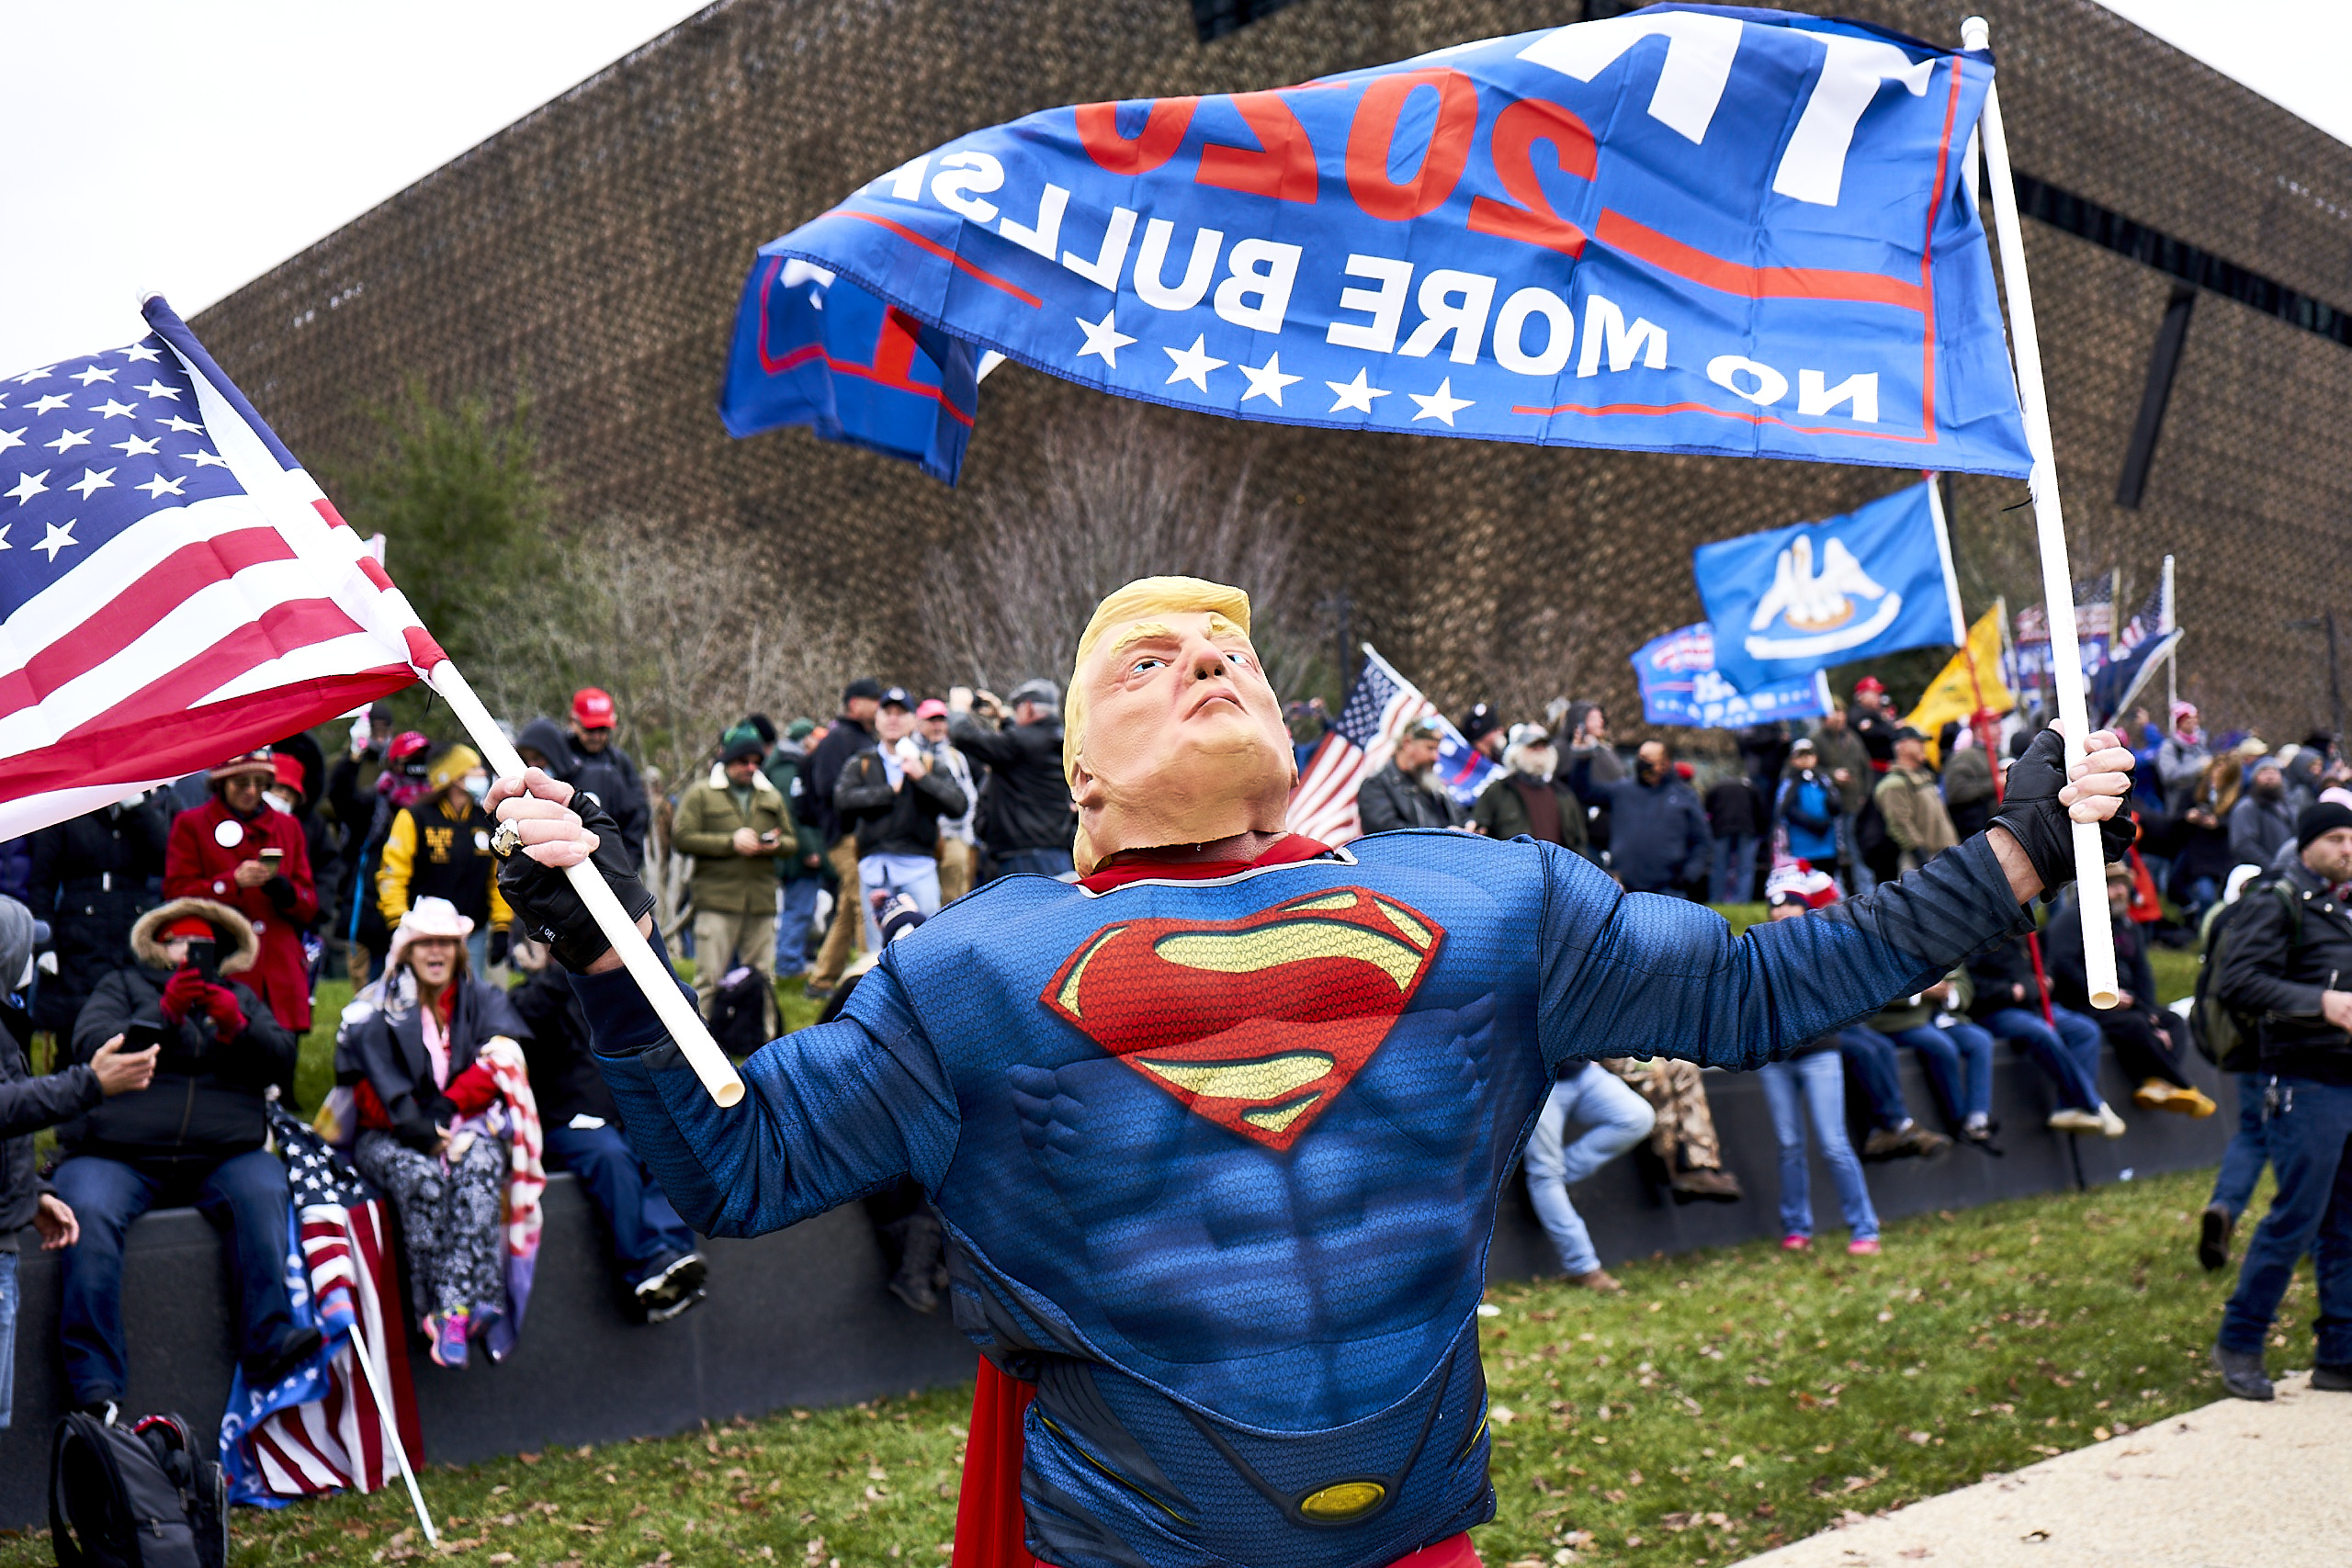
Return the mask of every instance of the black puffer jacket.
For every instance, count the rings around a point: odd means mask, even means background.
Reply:
[[[2352,912],[2299,858],[2281,879],[2286,897],[2269,884],[2250,884],[2240,896],[2246,908],[2237,916],[2226,964],[2217,978],[2221,1001],[2235,1011],[2257,1020],[2263,1070],[2339,1084],[2352,1083],[2352,1036],[2325,1021],[2321,998],[2328,990],[2352,990]]]
[[[103,1095],[93,1068],[78,1064],[49,1076],[32,1076],[25,1045],[32,1031],[32,1019],[11,999],[0,999],[0,1252],[17,1251],[19,1231],[32,1221],[40,1196],[49,1189],[37,1173],[34,1134],[86,1112],[98,1104]]]
[[[985,725],[965,713],[951,717],[950,739],[975,764],[985,764],[991,773],[980,832],[989,850],[1000,856],[1027,850],[1072,848],[1077,819],[1062,767],[1063,727],[1058,717],[1001,728]]]
[[[944,768],[933,767],[919,778],[906,774],[901,787],[892,788],[882,752],[870,749],[851,758],[842,768],[833,794],[836,815],[844,835],[854,835],[859,856],[881,853],[928,855],[936,853],[939,818],[959,817],[970,802]]]
[[[507,995],[529,1032],[523,1043],[532,1089],[543,1127],[565,1127],[575,1115],[587,1114],[618,1127],[620,1113],[593,1058],[585,1018],[567,973],[551,962]]]
[[[40,979],[36,1000],[35,1027],[62,1035],[70,1033],[100,977],[119,964],[137,917],[158,905],[170,819],[167,810],[153,797],[130,808],[112,806],[40,830],[31,836],[30,908],[35,919],[49,922],[59,972]]]
[[[384,1106],[393,1134],[411,1148],[429,1151],[437,1141],[436,1122],[447,1126],[458,1112],[434,1079],[424,1039],[422,1012],[413,1000],[413,988],[404,986],[400,1005],[347,1010],[335,1044],[335,1072],[338,1084],[368,1083]],[[481,1044],[501,1034],[526,1045],[531,1032],[504,991],[476,979],[458,979],[447,1036],[449,1059],[447,1081],[453,1082],[475,1064]],[[395,971],[393,980],[404,981],[404,971]]]
[[[68,1151],[125,1160],[190,1159],[216,1160],[260,1147],[265,1140],[265,1089],[273,1083],[290,1086],[299,1040],[277,1022],[257,995],[235,976],[222,979],[246,1021],[243,1032],[223,1040],[210,1017],[191,1011],[175,1028],[164,1022],[161,996],[173,970],[139,964],[117,969],[101,980],[75,1024],[72,1045],[74,1062],[86,1064],[107,1040],[140,1023],[163,1031],[162,1048],[150,1088],[113,1097],[60,1130],[60,1142]]]

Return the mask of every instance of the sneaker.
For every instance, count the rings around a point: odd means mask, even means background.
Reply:
[[[1678,1173],[1671,1179],[1669,1185],[1677,1201],[1685,1203],[1696,1201],[1736,1202],[1741,1201],[1743,1192],[1737,1179],[1729,1173],[1718,1168],[1700,1168]]]
[[[459,1369],[469,1365],[470,1314],[465,1308],[444,1314],[426,1314],[424,1326],[429,1341],[429,1353],[434,1363],[444,1368]]]
[[[2103,1100],[2097,1111],[2100,1133],[2110,1140],[2122,1138],[2127,1131],[2127,1123]]]
[[[2201,1267],[2208,1272],[2219,1271],[2227,1266],[2235,1217],[2221,1203],[2209,1203],[2200,1214],[2197,1257]]]
[[[2072,1134],[2096,1134],[2103,1131],[2103,1122],[2096,1112],[2069,1108],[2064,1108],[2049,1115],[2046,1124],[2051,1130]]]
[[[2262,1353],[2231,1351],[2216,1343],[2211,1351],[2212,1362],[2222,1377],[2226,1392],[2233,1397],[2260,1402],[2269,1402],[2275,1398],[2274,1385],[2266,1374]]]
[[[1781,1244],[1782,1251],[1799,1253],[1810,1251],[1812,1247],[1811,1236],[1791,1234],[1784,1236]]]
[[[119,1410],[119,1404],[112,1399],[100,1399],[82,1403],[74,1407],[76,1412],[93,1416],[109,1427],[116,1425]]]
[[[1874,1237],[1850,1239],[1846,1249],[1850,1256],[1878,1256],[1883,1251],[1880,1240]]]
[[[2352,1365],[2334,1365],[2320,1363],[2313,1368],[2308,1385],[2313,1390],[2335,1392],[2352,1392]]]
[[[2142,1110],[2164,1111],[2200,1119],[2212,1115],[2218,1107],[2211,1098],[2194,1088],[2176,1085],[2158,1079],[2145,1080],[2133,1093],[2133,1103]]]
[[[1600,1293],[1623,1293],[1623,1286],[1602,1268],[1596,1268],[1585,1273],[1567,1275],[1566,1281],[1569,1285]]]
[[[707,1271],[707,1262],[698,1252],[687,1251],[659,1260],[652,1272],[634,1288],[635,1298],[646,1313],[649,1324],[665,1323],[685,1310],[703,1295]]]
[[[1924,1128],[1914,1120],[1906,1120],[1900,1127],[1875,1129],[1865,1141],[1860,1156],[1868,1162],[1904,1157],[1928,1157],[1939,1153],[1950,1146],[1951,1138]]]

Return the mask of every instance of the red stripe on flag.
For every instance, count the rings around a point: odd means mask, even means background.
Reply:
[[[23,667],[0,677],[0,719],[28,707],[121,652],[197,593],[255,565],[296,559],[296,552],[273,527],[259,526],[235,530],[173,550],[106,604],[85,623],[28,659]]]
[[[1008,280],[991,273],[904,225],[875,214],[838,209],[831,215],[873,223],[939,258],[946,261],[964,273],[1035,308],[1043,304],[1039,298]]]
[[[189,702],[273,660],[311,645],[366,631],[330,598],[288,600],[266,606],[250,622],[237,627],[201,652],[126,696],[97,717],[67,732],[60,739],[69,742],[101,726],[110,729],[147,717],[160,718],[186,709]]]
[[[1668,236],[1614,210],[1603,209],[1595,233],[1598,243],[1673,275],[1713,288],[1753,299],[1794,298],[1894,305],[1918,312],[1927,310],[1928,293],[1922,286],[1871,273],[1819,269],[1751,266],[1719,258]]]

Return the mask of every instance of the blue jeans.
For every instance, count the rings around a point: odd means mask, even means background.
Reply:
[[[1894,1045],[1883,1033],[1857,1024],[1841,1031],[1835,1037],[1837,1053],[1861,1088],[1867,1102],[1868,1122],[1874,1128],[1899,1129],[1910,1120],[1900,1088],[1899,1061]]]
[[[1528,1142],[1523,1159],[1530,1200],[1558,1256],[1564,1273],[1582,1276],[1601,1267],[1587,1229],[1569,1199],[1566,1189],[1648,1136],[1655,1123],[1655,1111],[1642,1095],[1608,1070],[1589,1063],[1571,1066],[1552,1088]],[[1571,1120],[1583,1123],[1586,1130],[1572,1143],[1564,1144],[1566,1125]]]
[[[1068,876],[1076,873],[1072,852],[1066,849],[1030,849],[1012,852],[994,857],[994,863],[998,875],[1030,874],[1057,877]]]
[[[2224,1206],[2233,1220],[2242,1215],[2250,1201],[2268,1155],[2262,1110],[2262,1095],[2268,1079],[2259,1072],[2236,1074],[2240,1110],[2238,1126],[2226,1147],[2209,1202]]]
[[[936,862],[924,858],[876,854],[859,860],[859,899],[867,949],[878,952],[882,945],[881,931],[874,914],[873,896],[878,892],[910,897],[926,919],[937,914],[943,903]]]
[[[591,1129],[550,1125],[545,1129],[545,1147],[551,1165],[572,1172],[606,1220],[625,1280],[633,1287],[657,1271],[656,1266],[695,1248],[695,1238],[618,1130],[610,1125]]]
[[[123,1400],[128,1389],[120,1294],[125,1238],[133,1223],[152,1207],[190,1203],[230,1235],[239,1322],[238,1357],[249,1365],[266,1358],[295,1332],[285,1278],[289,1192],[284,1166],[275,1156],[258,1148],[210,1164],[201,1160],[121,1161],[93,1156],[70,1156],[55,1170],[53,1187],[79,1221],[80,1239],[63,1254],[61,1340],[64,1368],[75,1404]]]
[[[477,927],[467,938],[466,945],[471,975],[477,979],[487,979],[489,966],[489,950],[490,930],[485,923]]]
[[[1915,1051],[1928,1075],[1947,1115],[1954,1125],[1962,1125],[1972,1117],[1989,1114],[1993,1043],[1991,1033],[1975,1024],[1956,1020],[1947,1025],[1925,1024],[1895,1033],[1891,1038]]]
[[[2259,1354],[2301,1255],[2312,1251],[2319,1299],[2314,1325],[2318,1363],[2352,1368],[2352,1087],[2265,1075],[2264,1124],[2278,1191],[2250,1241],[2236,1289],[2224,1309],[2218,1342],[2227,1350]]]
[[[1869,1197],[1862,1168],[1845,1130],[1843,1067],[1838,1052],[1820,1049],[1789,1060],[1767,1064],[1758,1069],[1780,1149],[1781,1222],[1783,1235],[1809,1237],[1814,1234],[1805,1134],[1800,1098],[1804,1101],[1839,1194],[1841,1212],[1854,1240],[1871,1239],[1879,1235],[1879,1223]]]
[[[19,1289],[17,1273],[18,1255],[15,1252],[0,1252],[0,1431],[9,1427],[12,1416],[15,1330],[19,1301]]]
[[[2095,1021],[2064,1008],[2052,1006],[2055,1030],[2037,1011],[2021,1006],[2003,1009],[1987,1015],[1981,1022],[1999,1038],[2007,1039],[2032,1056],[2055,1083],[2063,1107],[2094,1112],[2104,1100],[2096,1084],[2102,1032]]]
[[[808,969],[814,956],[810,949],[810,928],[822,886],[820,878],[811,875],[787,879],[781,884],[775,939],[775,974],[787,979]]]
[[[1754,834],[1717,838],[1713,841],[1713,897],[1719,903],[1747,902],[1752,894],[1758,840]]]

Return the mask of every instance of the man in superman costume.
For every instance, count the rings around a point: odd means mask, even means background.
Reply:
[[[957,1534],[958,1568],[1012,1568],[1031,1554],[1057,1568],[1379,1568],[1475,1565],[1465,1530],[1494,1515],[1476,1315],[1498,1190],[1560,1067],[1593,1056],[1658,1055],[1751,1069],[1926,984],[1973,951],[2029,924],[2020,907],[2071,864],[2068,817],[2107,821],[2128,789],[2131,755],[2102,734],[2069,786],[2054,734],[2018,761],[1996,826],[1874,894],[1736,937],[1703,906],[1623,892],[1586,861],[1554,845],[1408,829],[1331,849],[1283,831],[1295,766],[1280,708],[1249,642],[1247,596],[1195,579],[1148,579],[1106,598],[1083,636],[1067,704],[1066,771],[1080,814],[1079,885],[1021,875],[989,884],[889,947],[835,1021],[775,1041],[745,1063],[746,1098],[723,1111],[707,1095],[554,868],[594,856],[633,915],[652,903],[543,775],[495,785],[507,899],[571,969],[631,1143],[698,1230],[739,1236],[783,1227],[911,1175],[933,1200],[950,1233],[956,1320],[984,1351]]]

